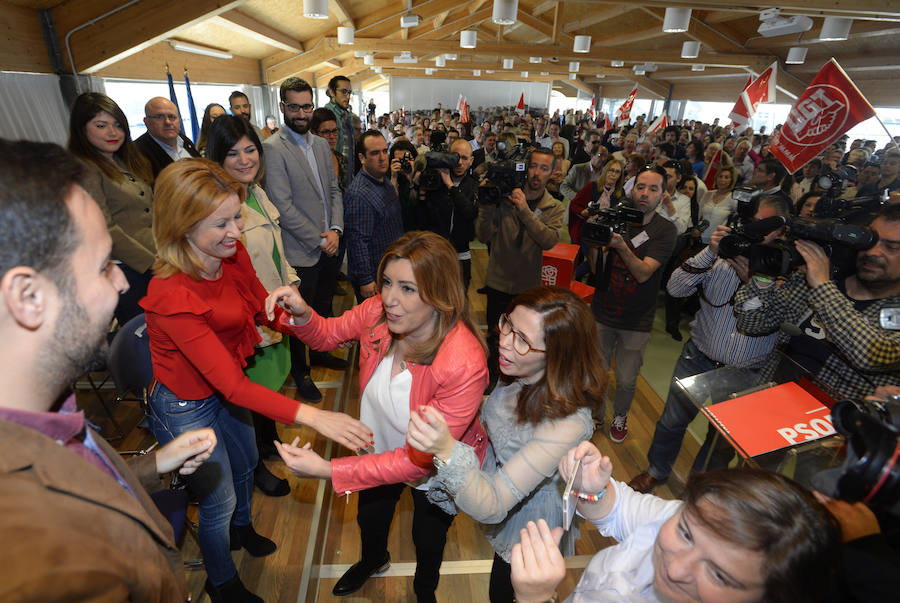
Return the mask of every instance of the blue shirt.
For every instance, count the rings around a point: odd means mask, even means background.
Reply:
[[[390,180],[385,177],[376,180],[362,168],[357,174],[344,194],[344,235],[347,243],[348,261],[348,276],[355,285],[361,286],[374,282],[377,268],[382,255],[389,245],[403,234],[401,208],[397,192]]]

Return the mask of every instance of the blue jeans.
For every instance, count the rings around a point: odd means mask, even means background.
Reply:
[[[686,429],[699,411],[675,382],[675,378],[684,378],[703,373],[716,369],[717,365],[700,351],[692,341],[688,340],[684,346],[675,366],[669,391],[662,414],[656,425],[654,436],[648,454],[649,467],[647,473],[659,480],[666,480],[680,451]],[[725,467],[734,455],[734,450],[725,438],[719,438],[710,456],[713,440],[717,430],[711,426],[691,470],[695,472],[703,470],[707,457],[711,458],[707,469]],[[721,401],[718,397],[714,397],[713,402]]]
[[[258,456],[250,411],[222,401],[216,394],[201,400],[187,401],[181,399],[164,385],[156,381],[148,399],[151,430],[162,446],[184,432],[209,426],[216,432],[217,444],[210,458],[186,479],[199,501],[199,523],[198,538],[208,576],[213,585],[220,586],[236,575],[237,571],[230,554],[230,523],[248,526],[251,522],[251,507],[254,469],[257,464]]]

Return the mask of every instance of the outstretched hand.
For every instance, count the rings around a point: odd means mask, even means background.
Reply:
[[[607,486],[612,473],[612,462],[608,456],[603,456],[594,444],[587,439],[574,448],[570,449],[560,461],[559,466],[560,477],[567,482],[574,469],[576,463],[580,458],[582,468],[580,481],[577,477],[573,487],[579,491],[593,493],[597,493]]]
[[[322,410],[307,404],[302,404],[298,409],[298,414],[294,421],[298,424],[306,424],[324,436],[353,451],[366,448],[373,443],[374,433],[362,422],[343,413]]]
[[[407,436],[407,441],[414,449],[432,454],[445,461],[449,459],[456,441],[451,435],[448,424],[442,414],[432,406],[427,406],[417,412],[411,412]]]
[[[565,562],[560,552],[558,544],[563,533],[562,527],[556,527],[551,530],[544,519],[539,519],[537,523],[529,521],[526,528],[521,530],[521,541],[513,547],[510,558],[511,580],[517,602],[521,603],[544,602],[551,599],[566,573]]]
[[[177,469],[182,476],[191,474],[210,457],[217,443],[215,432],[210,428],[203,428],[185,432],[157,450],[155,457],[158,473],[163,474]]]
[[[311,449],[311,443],[307,442],[302,448],[297,446],[300,437],[296,437],[290,445],[274,440],[275,447],[282,459],[293,474],[302,477],[312,477],[326,479],[331,478],[331,467],[329,462],[324,459]]]
[[[283,286],[276,289],[268,295],[265,301],[265,308],[266,314],[269,320],[274,320],[275,316],[275,305],[280,306],[296,318],[295,324],[303,324],[308,321],[311,317],[312,310],[299,293],[296,288],[289,286]]]

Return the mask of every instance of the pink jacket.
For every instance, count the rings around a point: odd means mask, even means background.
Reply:
[[[412,375],[410,398],[410,412],[432,405],[445,417],[454,438],[474,447],[479,457],[483,459],[487,443],[487,437],[478,419],[478,412],[488,380],[486,358],[480,343],[464,324],[459,323],[448,332],[431,365],[408,363],[408,369]],[[337,318],[325,319],[314,312],[310,321],[296,330],[300,339],[316,350],[333,350],[343,341],[360,340],[359,364],[360,392],[364,391],[366,385],[391,345],[391,336],[386,322],[377,323],[381,319],[382,305],[380,295],[366,300]],[[381,453],[331,459],[332,483],[336,493],[347,493],[377,486],[421,479],[432,472],[431,456],[406,446]]]

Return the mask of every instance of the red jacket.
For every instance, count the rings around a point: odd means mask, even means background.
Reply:
[[[408,369],[411,373],[410,413],[429,404],[441,412],[448,424],[453,437],[474,447],[479,458],[483,458],[487,443],[487,437],[478,419],[478,412],[488,380],[486,358],[480,343],[464,324],[458,323],[446,335],[431,365],[408,363]],[[316,350],[332,350],[344,341],[359,340],[359,388],[361,393],[390,347],[391,336],[386,322],[382,320],[382,305],[380,296],[375,296],[346,312],[341,317],[325,319],[314,312],[309,322],[296,328],[296,335],[308,345]],[[336,493],[347,493],[376,486],[421,479],[433,470],[430,455],[424,455],[407,444],[403,447],[381,453],[331,459],[332,483]]]

